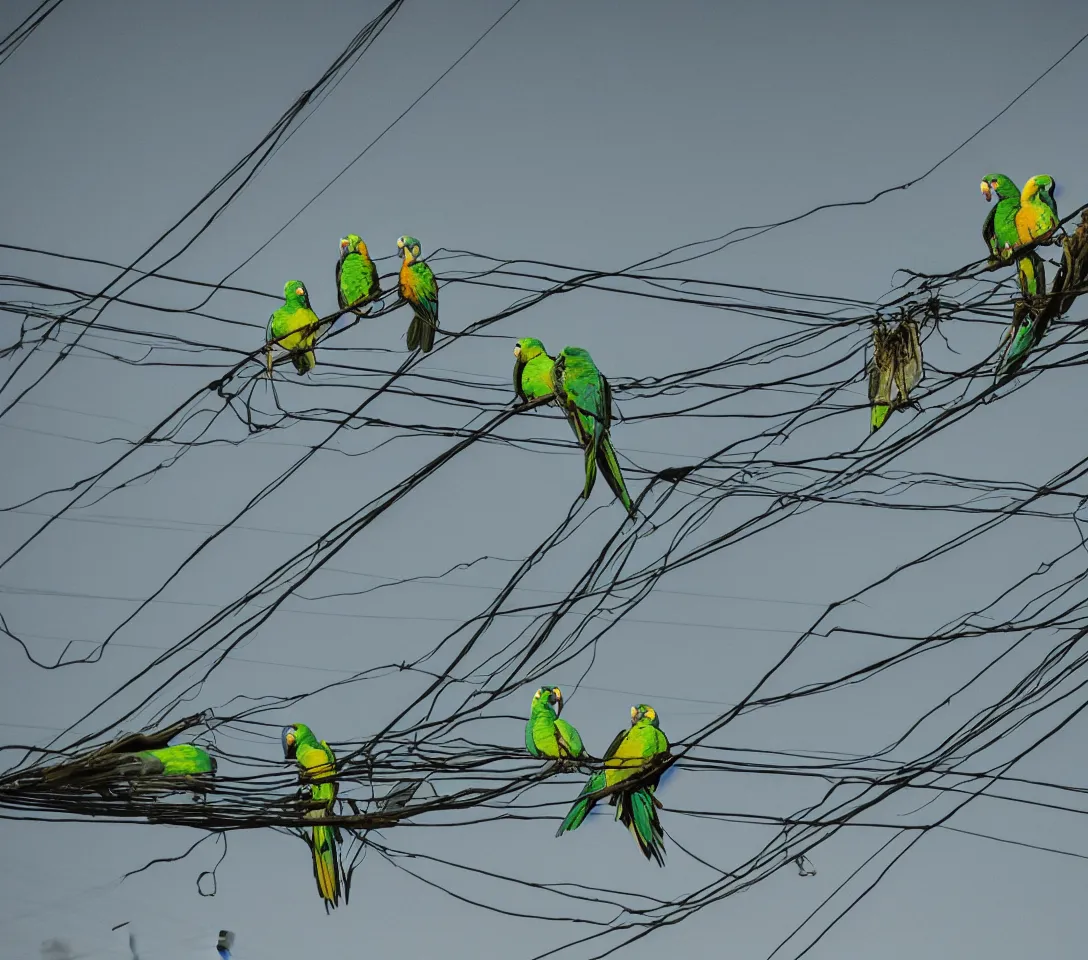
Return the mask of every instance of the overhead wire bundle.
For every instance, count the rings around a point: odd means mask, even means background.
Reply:
[[[1018,777],[1015,766],[1084,710],[1086,546],[1082,530],[1086,461],[1075,452],[1043,479],[936,472],[918,458],[969,417],[977,421],[1029,383],[1084,364],[1079,297],[1088,285],[1088,215],[1069,213],[1059,269],[1040,307],[1048,331],[1014,384],[994,382],[996,353],[976,349],[1008,325],[1018,299],[1014,280],[980,260],[939,276],[912,273],[880,302],[729,283],[685,272],[702,256],[790,221],[707,242],[681,264],[674,251],[618,272],[441,248],[429,256],[447,303],[466,287],[504,298],[504,305],[459,330],[440,329],[434,352],[402,358],[368,342],[367,332],[406,315],[400,298],[388,296],[364,318],[324,316],[316,369],[303,381],[265,372],[263,325],[237,319],[271,312],[278,296],[164,273],[174,256],[146,269],[22,248],[29,258],[69,259],[117,276],[81,290],[10,275],[4,311],[24,317],[4,386],[3,418],[76,350],[128,368],[161,367],[186,375],[187,391],[96,463],[4,508],[44,521],[0,560],[3,570],[79,506],[111,502],[197,462],[205,497],[214,503],[216,472],[275,443],[289,451],[244,502],[226,505],[227,520],[192,520],[201,542],[168,567],[88,649],[73,639],[51,660],[4,610],[0,626],[35,668],[59,672],[98,662],[112,645],[151,650],[155,655],[46,744],[5,744],[0,807],[21,819],[137,822],[198,828],[209,837],[273,828],[312,838],[322,826],[338,829],[345,895],[365,853],[477,907],[577,927],[561,947],[600,957],[787,869],[808,873],[820,847],[848,827],[892,834],[846,884],[883,855],[883,871],[977,798],[1085,813],[1070,786]],[[517,822],[540,836],[575,802],[577,783],[601,765],[594,749],[570,770],[534,760],[520,743],[531,686],[562,672],[568,692],[607,682],[625,631],[685,626],[654,618],[654,603],[676,585],[671,575],[817,525],[832,510],[946,513],[942,540],[908,545],[909,561],[873,565],[872,582],[828,601],[806,627],[775,628],[742,697],[706,704],[706,723],[681,723],[659,707],[671,752],[656,769],[666,844],[704,869],[707,879],[695,889],[649,893],[495,871],[413,841],[415,826],[498,832]],[[753,320],[731,353],[695,368],[627,378],[606,371],[617,407],[611,434],[636,508],[631,519],[597,487],[588,504],[582,497],[582,458],[551,402],[518,403],[506,369],[486,378],[440,366],[457,344],[497,338],[512,346],[541,304],[590,292],[615,299],[646,298],[676,311],[709,310]],[[523,553],[500,558],[490,530],[421,558],[418,571],[359,589],[348,558],[371,542],[377,525],[411,525],[415,508],[467,459],[516,449],[561,461],[570,483],[524,518]],[[331,673],[283,692],[216,688],[217,672],[257,651],[260,631],[285,612],[403,621],[396,600],[422,584],[477,589],[481,602],[456,605],[438,641],[365,646],[358,668],[316,664]],[[165,644],[131,642],[177,583],[199,574],[238,528],[273,522],[275,505],[294,502],[330,462],[367,465],[355,502],[321,503],[328,522],[294,549],[248,557],[246,589],[173,633]],[[883,748],[849,757],[749,743],[749,717],[774,714],[813,718],[827,699],[914,673],[922,660],[943,667],[944,689],[924,689]],[[944,571],[997,541],[1009,525],[1025,518],[1074,529],[1076,539],[1043,541],[1047,560],[968,593],[975,598],[940,621],[936,603],[924,634],[901,629],[897,614],[925,571]],[[352,731],[318,731],[335,755],[336,800],[328,809],[278,752],[284,723],[300,721],[316,697],[359,697],[375,683],[396,693],[397,709]],[[878,433],[865,430],[867,358],[873,328],[904,319],[916,324],[925,375]],[[230,202],[313,103],[361,56],[401,6],[394,2],[358,34],[324,76],[177,226],[240,176],[222,205]],[[125,758],[161,748],[182,732],[214,761],[211,773],[176,778]],[[787,782],[779,809],[747,809],[718,786],[744,776]],[[682,462],[636,443],[682,423],[703,446]],[[216,339],[181,336],[154,323],[156,314],[180,312],[219,326]],[[411,446],[419,466],[389,476],[388,448]],[[690,842],[726,826],[743,830],[743,843]],[[820,641],[833,636],[851,652],[829,663]],[[366,611],[325,609],[364,595]],[[456,577],[486,570],[493,582],[465,584]],[[1024,785],[1043,792],[1046,801],[1025,798]],[[513,901],[497,903],[494,880]],[[197,306],[175,306],[196,291]],[[230,313],[212,303],[230,295]],[[40,595],[64,596],[52,582]]]

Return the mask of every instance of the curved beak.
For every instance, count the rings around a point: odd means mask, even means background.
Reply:
[[[296,737],[293,727],[288,726],[283,728],[281,735],[281,740],[284,752],[285,758],[289,759],[293,759],[295,755]]]
[[[340,252],[341,256],[345,255],[348,251],[349,247],[349,242],[345,239],[340,239]]]
[[[563,699],[560,688],[556,687],[553,690],[554,701],[553,699],[556,716],[558,717],[562,711]]]
[[[518,343],[513,349],[513,354],[516,358],[520,358],[521,348]]]
[[[630,710],[631,717],[632,723],[637,722],[638,716],[638,707],[632,706]]]
[[[990,202],[992,193],[990,184],[986,181],[982,181],[980,184],[980,188],[983,195],[987,202]]]

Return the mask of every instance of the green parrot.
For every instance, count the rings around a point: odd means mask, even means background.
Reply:
[[[339,308],[343,311],[350,309],[358,315],[362,315],[361,307],[369,305],[382,294],[377,267],[370,257],[365,242],[353,233],[340,240],[340,256],[336,268],[336,278]]]
[[[581,758],[585,754],[583,743],[579,733],[572,725],[559,717],[562,707],[563,699],[560,687],[544,686],[536,691],[532,701],[530,717],[525,726],[525,746],[530,755],[537,758],[552,758],[560,761],[559,767],[568,766],[561,761]]]
[[[326,779],[336,774],[336,757],[326,741],[318,741],[308,726],[301,724],[293,724],[282,728],[282,742],[285,758],[296,761],[300,771],[300,780],[310,781],[310,799],[324,802],[323,808],[306,812],[306,817],[319,818],[331,814],[338,790],[337,782]],[[340,894],[340,880],[337,852],[338,830],[322,824],[312,827],[310,843],[313,856],[313,866],[319,894],[325,902],[326,912],[338,905]]]
[[[162,748],[143,751],[130,756],[139,757],[145,767],[141,775],[176,776],[190,776],[215,773],[217,768],[216,761],[203,749],[193,744],[183,743]]]
[[[149,778],[183,778],[187,780],[186,786],[199,793],[207,789],[200,781],[216,773],[216,760],[200,747],[187,743],[135,752],[114,752],[107,748],[71,762],[56,765],[43,770],[43,779],[62,788],[69,787],[79,790],[91,789],[107,797],[121,790],[120,781],[138,781]]]
[[[278,341],[279,346],[291,353],[291,358],[297,372],[301,376],[310,371],[316,364],[314,349],[319,319],[310,307],[307,290],[301,281],[290,280],[284,286],[285,305],[276,310],[269,318],[266,333],[266,362],[269,376],[272,370],[272,351],[273,341]]]
[[[1048,238],[1059,228],[1060,220],[1053,194],[1056,184],[1050,175],[1035,175],[1026,182],[1020,197],[1020,206],[1014,220],[1020,244]]]
[[[514,388],[518,398],[523,403],[553,395],[552,371],[554,366],[554,358],[548,355],[541,341],[534,338],[524,338],[517,341],[513,351],[515,358],[513,377]]]
[[[659,720],[655,710],[648,705],[631,706],[631,726],[617,734],[605,754],[603,769],[593,774],[557,831],[557,837],[580,826],[597,801],[584,798],[596,792],[623,782],[639,773],[649,761],[669,755],[669,742],[659,727]],[[656,808],[662,806],[654,795],[660,778],[659,773],[635,790],[621,790],[609,795],[608,802],[616,807],[616,818],[628,828],[646,859],[654,858],[660,867],[664,865],[663,832]]]
[[[413,308],[414,316],[407,332],[407,346],[409,350],[419,349],[426,354],[433,348],[435,335],[438,325],[438,286],[434,275],[428,264],[420,258],[421,248],[420,242],[415,237],[401,236],[396,243],[403,259],[399,276],[399,293]]]
[[[869,364],[869,380],[868,391],[871,408],[870,434],[881,428],[892,410],[906,406],[910,403],[910,392],[922,380],[923,368],[921,348],[917,324],[909,318],[901,321],[893,331],[889,332],[885,323],[879,319],[873,329],[873,355]]]
[[[583,498],[588,499],[593,488],[599,465],[610,488],[623,505],[630,516],[634,516],[634,507],[625,485],[609,432],[612,406],[611,388],[606,378],[596,366],[589,353],[582,348],[568,346],[561,351],[552,368],[552,387],[558,401],[565,411],[569,423],[585,453],[585,482]]]
[[[988,203],[993,193],[999,199],[984,222],[983,235],[991,254],[991,262],[1009,259],[1020,244],[1024,242],[1020,237],[1017,222],[1023,200],[1019,189],[1006,175],[996,173],[987,175],[979,185]],[[1043,268],[1041,258],[1033,251],[1026,256],[1017,259],[1018,280],[1022,295],[1029,298],[1037,294]]]
[[[1015,216],[1015,227],[1019,245],[1042,239],[1048,239],[1058,229],[1060,220],[1053,195],[1054,179],[1047,175],[1037,175],[1028,180],[1021,194],[1019,206]],[[1002,383],[1014,376],[1024,364],[1030,351],[1041,341],[1046,331],[1045,322],[1041,325],[1035,311],[1018,304],[1014,311],[1013,322],[1003,339],[1004,349],[995,373],[995,382]],[[1046,295],[1045,262],[1033,251],[1018,262],[1021,278],[1021,287],[1025,296]]]

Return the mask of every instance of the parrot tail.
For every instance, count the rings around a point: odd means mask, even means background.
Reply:
[[[584,450],[585,464],[585,483],[582,498],[588,500],[590,496],[595,483],[597,472],[597,452],[598,448],[591,441]]]
[[[999,386],[1016,375],[1026,360],[1028,353],[1042,339],[1042,332],[1034,330],[1038,320],[1033,320],[1028,304],[1020,303],[1014,313],[1013,325],[1007,336],[1008,342],[995,374],[995,381]]]
[[[605,775],[603,771],[599,771],[591,777],[583,788],[578,799],[574,804],[557,831],[556,837],[560,837],[563,833],[577,829],[584,821],[597,801],[582,799],[588,795],[600,790],[606,786]]]
[[[663,830],[656,810],[652,791],[648,788],[642,788],[632,793],[620,795],[617,805],[617,817],[629,830],[647,860],[654,859],[660,866],[664,866]]]
[[[301,376],[306,374],[316,366],[316,359],[313,349],[302,352],[292,354],[292,360],[297,373]]]
[[[340,893],[340,882],[333,828],[322,825],[312,827],[312,845],[314,872],[319,894],[326,902],[326,910],[331,905],[334,909],[338,904]]]
[[[1022,294],[1026,297],[1032,297],[1040,293],[1046,293],[1045,278],[1045,269],[1041,258],[1033,252],[1018,260],[1017,264],[1019,280]]]
[[[614,448],[609,436],[605,434],[598,448],[597,458],[603,475],[608,485],[614,494],[622,503],[629,515],[634,515],[633,504],[626,488]]]
[[[407,333],[407,346],[410,351],[419,348],[423,353],[429,353],[433,347],[435,338],[436,326],[431,320],[417,311],[414,316]]]

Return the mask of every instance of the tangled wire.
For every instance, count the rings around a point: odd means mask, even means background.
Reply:
[[[74,354],[103,358],[111,370],[168,367],[188,391],[115,455],[3,509],[42,521],[0,561],[9,568],[78,509],[156,486],[194,460],[199,502],[216,502],[217,479],[245,458],[292,451],[224,522],[191,521],[202,538],[88,648],[72,638],[50,659],[9,610],[0,611],[0,627],[37,670],[62,672],[99,662],[114,645],[155,653],[48,743],[0,746],[12,760],[0,778],[0,805],[9,817],[189,826],[218,839],[237,831],[338,831],[345,897],[365,853],[479,908],[581,927],[558,947],[598,958],[786,870],[814,873],[815,851],[847,828],[891,835],[841,886],[883,867],[847,910],[916,844],[978,798],[1081,812],[1069,786],[1017,776],[1015,767],[1086,708],[1088,546],[1082,528],[1088,460],[1070,457],[1045,476],[1025,467],[1017,479],[927,470],[919,451],[946,451],[1016,394],[1084,364],[1083,321],[1069,315],[1088,286],[1088,205],[1073,211],[1050,289],[1026,304],[1006,263],[976,261],[939,276],[903,271],[902,283],[878,302],[735,284],[670,271],[777,224],[726,237],[614,272],[441,248],[430,257],[447,303],[465,287],[502,298],[503,306],[458,331],[441,328],[434,352],[399,360],[367,340],[388,316],[404,316],[403,299],[390,296],[363,318],[342,310],[322,318],[319,364],[305,379],[265,374],[263,324],[237,318],[267,316],[279,298],[222,282],[201,282],[165,272],[176,254],[150,269],[20,248],[113,279],[65,287],[20,275],[4,281],[29,293],[2,306],[23,319],[0,395],[1,419]],[[939,542],[902,541],[911,558],[881,567],[882,518],[870,524],[871,582],[833,597],[803,628],[762,628],[789,638],[751,655],[729,701],[660,696],[706,708],[707,722],[689,726],[658,707],[671,750],[622,789],[658,781],[667,843],[707,872],[696,888],[650,892],[504,872],[440,854],[433,828],[496,834],[510,821],[535,834],[567,811],[586,772],[599,768],[604,744],[578,764],[541,762],[520,743],[532,689],[562,674],[566,691],[629,692],[592,683],[638,684],[638,696],[653,700],[654,663],[625,663],[626,636],[648,636],[654,657],[683,656],[661,635],[703,625],[654,618],[661,596],[720,600],[729,594],[662,585],[701,565],[720,583],[726,563],[742,568],[759,549],[783,554],[804,535],[827,544],[839,508],[946,516]],[[599,489],[583,500],[581,458],[550,401],[519,402],[505,368],[482,376],[443,368],[442,351],[493,338],[513,347],[509,318],[523,327],[543,303],[582,292],[754,319],[731,354],[693,369],[608,379],[619,411],[610,431],[635,503],[631,519]],[[473,533],[419,558],[413,575],[371,574],[379,583],[361,589],[347,558],[397,523],[412,550],[428,541],[419,521],[468,458],[485,458],[497,474],[516,458],[555,465],[551,500],[509,508],[506,520],[527,550],[511,558],[491,551],[510,531],[465,525]],[[333,462],[350,465],[359,500],[320,503],[334,513],[319,533],[285,555],[249,556],[250,586],[164,646],[118,640],[143,630],[174,584],[191,583],[226,549],[228,535],[308,503]],[[291,676],[310,668],[330,675],[283,693],[214,685],[223,665],[244,662],[261,630],[285,614],[382,621],[393,639],[360,643],[368,665],[351,669],[300,650]],[[750,717],[816,724],[829,699],[918,682],[920,659],[941,678],[912,697],[888,742],[862,755],[772,747]],[[282,728],[330,697],[363,701],[375,686],[398,703],[388,716],[334,734],[336,803],[321,805],[278,751]],[[980,551],[998,551],[1007,529],[1030,517],[1061,533],[1042,540],[1043,562],[1011,557],[1003,581],[965,584],[963,605],[942,619],[935,601],[924,634],[896,626],[929,577],[967,570]],[[219,204],[181,249],[191,244],[382,32],[400,2],[371,22],[263,141],[196,205]],[[886,335],[888,320],[913,325],[924,379],[900,390],[887,426],[867,434],[867,349]],[[425,614],[452,626],[433,644],[402,630],[411,587],[478,589],[487,598],[472,609],[428,600]],[[1041,334],[1023,369],[995,379],[999,333],[1028,310]],[[157,753],[182,735],[213,760],[209,769],[172,777]],[[778,806],[744,803],[728,788],[742,777],[776,783]],[[700,453],[678,458],[652,449],[682,422]],[[155,321],[176,314],[209,322],[216,339],[179,334]],[[418,466],[390,480],[389,448],[426,450]],[[833,893],[806,921],[830,929]],[[456,579],[504,568],[498,584]],[[728,846],[708,838],[712,823],[730,831]],[[66,596],[56,585],[26,594]],[[844,645],[833,659],[822,639]]]

